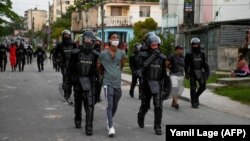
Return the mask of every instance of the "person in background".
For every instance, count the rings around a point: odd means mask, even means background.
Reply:
[[[104,89],[104,93],[108,104],[107,109],[107,123],[108,135],[112,138],[115,134],[115,129],[113,123],[113,117],[114,117],[118,107],[119,101],[121,97],[122,93],[121,86],[121,71],[124,65],[126,59],[126,55],[124,51],[123,51],[118,48],[119,42],[119,38],[117,33],[110,33],[109,38],[108,36],[109,42],[109,47],[105,49],[100,53],[98,61],[98,69],[100,73],[100,74],[104,74],[103,85]]]
[[[6,70],[7,58],[7,49],[3,43],[0,43],[0,66],[1,70],[0,71],[2,71],[2,72]]]
[[[250,71],[247,63],[245,59],[244,58],[243,54],[241,53],[240,52],[237,58],[236,70],[232,71],[231,74],[232,77],[245,77],[249,75],[250,73]]]
[[[185,56],[185,68],[184,66],[185,72],[185,77],[190,80],[190,92],[191,102],[192,108],[198,108],[199,106],[199,98],[202,93],[206,90],[206,82],[209,76],[209,67],[206,62],[205,53],[201,51],[201,48],[200,43],[201,45],[200,39],[196,38],[192,38],[191,41],[191,51],[187,52]],[[197,82],[198,84],[198,90],[197,87]]]
[[[183,92],[184,90],[184,59],[183,55],[184,51],[183,52],[184,48],[182,46],[178,45],[175,47],[175,51],[167,60],[167,66],[170,70],[170,76],[172,84],[172,88],[171,95],[173,98],[171,106],[177,109],[179,109],[178,98]]]
[[[12,41],[9,49],[9,51],[10,57],[9,55],[10,60],[10,64],[12,69],[12,73],[14,71],[16,71],[16,60],[17,62],[16,58],[17,60],[16,55],[16,50],[17,48],[15,43],[13,42]]]
[[[42,48],[41,46],[38,46],[37,50],[35,51],[34,56],[38,58],[37,59],[38,72],[40,72],[44,70],[44,62],[46,53],[45,52]]]
[[[139,80],[139,99],[141,99],[141,89],[142,91],[141,84],[141,77],[138,75],[139,65],[136,60],[137,57],[140,51],[140,48],[143,46],[139,43],[136,43],[134,46],[134,50],[130,57],[129,58],[129,65],[132,72],[132,82],[130,88],[129,94],[133,99],[134,95],[134,89],[136,85],[138,80]]]
[[[29,43],[27,46],[26,52],[28,53],[26,54],[27,60],[27,64],[32,64],[32,57],[34,54],[34,52],[31,45]]]

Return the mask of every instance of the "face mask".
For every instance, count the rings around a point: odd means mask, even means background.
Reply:
[[[119,41],[111,41],[111,45],[117,47],[119,45]]]
[[[197,47],[192,49],[195,53],[199,53],[200,52],[200,48]]]

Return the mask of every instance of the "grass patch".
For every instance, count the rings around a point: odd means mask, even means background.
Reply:
[[[208,80],[207,79],[207,83],[216,83],[217,79],[226,77],[228,76],[217,74],[213,74],[215,75],[210,76]],[[190,84],[189,80],[185,79],[184,81],[184,85],[186,88],[190,88],[189,82]]]
[[[239,102],[250,105],[250,87],[227,87],[223,88],[220,88],[215,90],[215,93],[219,95],[226,96],[232,99],[233,100],[239,101]]]

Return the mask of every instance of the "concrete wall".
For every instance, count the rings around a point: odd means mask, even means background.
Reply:
[[[43,26],[46,22],[47,18],[47,11],[43,10],[29,10],[27,14],[27,18],[26,16],[27,20],[26,21],[28,30],[32,29],[32,20],[34,17],[34,31],[36,31],[41,30]]]
[[[250,17],[250,7],[249,0],[214,0],[215,2],[213,3],[217,6],[214,7],[214,14],[217,10],[218,12],[218,17],[215,18],[215,21],[225,21],[230,20],[245,19],[249,19]]]
[[[219,47],[217,50],[217,54],[218,54],[217,56],[218,60],[217,58],[218,64],[218,70],[223,70],[227,71],[236,69],[235,64],[236,66],[236,60],[238,53],[238,47]]]
[[[97,7],[93,7],[91,8],[86,12],[82,12],[82,16],[83,28],[95,28],[97,26],[98,22],[98,17],[97,19],[98,15],[98,9]]]

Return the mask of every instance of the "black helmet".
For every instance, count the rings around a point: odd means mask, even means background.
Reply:
[[[200,39],[198,38],[192,38],[191,40],[191,44],[200,44]]]
[[[149,48],[152,43],[157,43],[159,46],[159,48],[161,44],[161,40],[159,36],[154,35],[149,37],[147,43],[148,41],[148,44]]]
[[[91,31],[86,31],[83,33],[82,40],[82,44],[85,49],[93,49],[93,48],[95,44],[96,38],[93,32]]]

